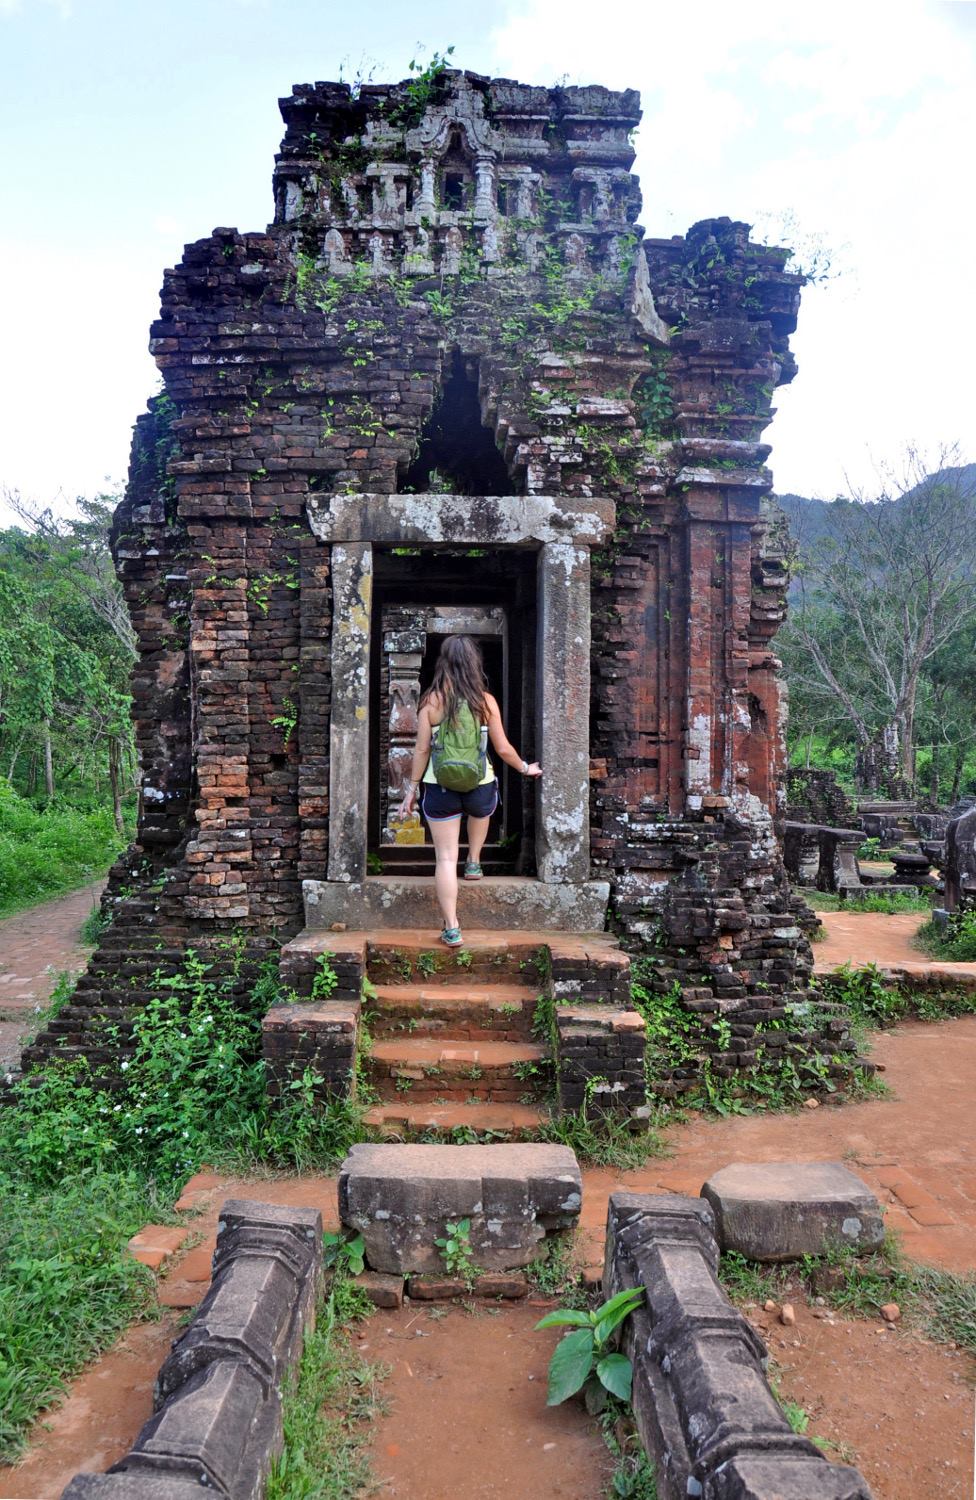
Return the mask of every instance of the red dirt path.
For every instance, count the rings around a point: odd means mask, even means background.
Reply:
[[[29,1028],[36,1009],[47,1003],[59,972],[81,970],[91,950],[82,944],[79,937],[81,925],[100,896],[105,881],[99,880],[93,884],[0,921],[0,1074],[18,1063],[23,1035]]]
[[[841,911],[819,913],[826,936],[814,945],[815,972],[824,972],[847,963],[857,966],[875,962],[880,968],[903,970],[907,978],[933,972],[976,985],[976,963],[960,963],[931,960],[910,940],[927,919],[926,913],[902,913],[890,915]]]

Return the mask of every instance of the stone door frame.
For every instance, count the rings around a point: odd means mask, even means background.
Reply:
[[[493,497],[437,494],[314,494],[308,496],[307,515],[313,534],[331,548],[333,607],[331,640],[332,706],[330,725],[328,881],[360,886],[366,879],[369,778],[369,680],[374,546],[435,550],[449,547],[528,548],[538,553],[537,747],[544,774],[537,784],[536,850],[538,879],[548,885],[585,883],[589,876],[590,550],[611,535],[615,518],[613,502],[602,498],[571,499],[538,495]]]

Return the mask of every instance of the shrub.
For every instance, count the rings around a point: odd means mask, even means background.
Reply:
[[[916,935],[919,942],[930,954],[950,961],[965,962],[976,962],[976,910],[964,910],[951,913],[942,927],[937,927],[933,921],[924,924]]]

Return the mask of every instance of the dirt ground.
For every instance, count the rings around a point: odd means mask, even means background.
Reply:
[[[46,1003],[60,972],[81,970],[91,950],[80,943],[80,927],[100,896],[105,881],[100,880],[74,892],[0,921],[0,1074],[18,1063],[24,1034],[31,1030],[35,1011]]]
[[[826,936],[814,945],[815,972],[824,972],[847,963],[857,966],[872,962],[880,967],[904,970],[906,978],[933,971],[950,976],[976,976],[976,963],[934,962],[912,943],[913,936],[928,918],[924,912],[889,914],[840,911],[818,913]]]

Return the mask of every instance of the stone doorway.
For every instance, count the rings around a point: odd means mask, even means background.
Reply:
[[[415,925],[415,913],[429,903],[428,880],[386,872],[384,862],[398,845],[384,843],[394,782],[399,784],[412,735],[427,642],[463,617],[436,615],[440,609],[488,609],[478,622],[490,636],[491,609],[507,650],[508,729],[523,755],[541,760],[545,773],[537,784],[518,782],[522,803],[520,850],[526,872],[524,891],[504,895],[490,876],[466,900],[468,926],[551,927],[590,932],[603,929],[608,885],[591,879],[589,843],[589,549],[603,541],[613,526],[613,506],[603,499],[567,500],[562,497],[435,494],[309,495],[308,516],[313,533],[330,548],[332,610],[329,751],[329,843],[326,880],[305,880],[306,921],[311,927],[337,922],[361,928]],[[406,607],[413,615],[382,615],[388,605]],[[512,682],[518,684],[518,723],[513,717]],[[515,668],[515,644],[521,644],[522,664]],[[383,656],[398,657],[393,675]]]

